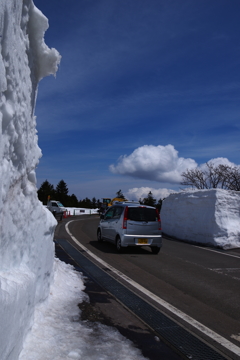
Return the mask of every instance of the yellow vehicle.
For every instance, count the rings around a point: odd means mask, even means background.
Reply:
[[[102,203],[107,207],[110,202],[111,202],[111,198],[103,198],[102,201],[103,199]]]
[[[108,204],[108,206],[112,206],[113,205],[115,201],[122,202],[127,201],[127,199],[115,197],[115,198],[112,199]]]
[[[103,203],[106,207],[108,206],[112,206],[115,201],[121,202],[126,201],[128,200],[126,199],[116,197],[112,199],[110,198],[105,198],[101,199],[104,201],[102,201]]]
[[[105,214],[105,211],[106,213],[108,207],[112,206],[115,202],[123,202],[128,200],[126,199],[116,197],[112,199],[110,198],[102,198],[102,204],[99,210],[99,214],[100,216],[104,214]]]

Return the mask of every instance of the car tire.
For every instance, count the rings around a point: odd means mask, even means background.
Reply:
[[[97,238],[98,242],[103,242],[102,235],[101,236],[101,231],[102,230],[98,229],[97,234]]]
[[[160,251],[160,247],[154,246],[153,247],[152,245],[151,250],[153,254],[158,254]]]
[[[117,252],[120,253],[122,252],[121,240],[119,236],[116,238],[116,244]]]

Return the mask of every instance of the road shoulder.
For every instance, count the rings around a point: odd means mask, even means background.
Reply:
[[[89,298],[89,303],[84,302],[78,306],[81,310],[81,320],[87,321],[91,327],[91,323],[99,322],[105,325],[114,327],[125,337],[134,343],[134,345],[142,351],[143,356],[151,360],[158,360],[162,358],[165,360],[176,360],[180,358],[175,352],[159,339],[153,331],[152,331],[142,322],[135,316],[118,302],[114,297],[107,292],[93,280],[85,274],[57,243],[55,243],[56,256],[61,260],[74,266],[77,270],[82,272],[85,278],[84,283],[86,287],[85,291]]]

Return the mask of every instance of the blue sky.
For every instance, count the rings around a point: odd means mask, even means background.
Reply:
[[[194,167],[215,158],[225,158],[235,164],[240,164],[239,154],[240,116],[240,4],[239,0],[224,1],[220,0],[143,0],[34,0],[35,4],[49,20],[50,26],[45,35],[46,44],[57,49],[62,57],[57,76],[45,78],[40,82],[36,109],[39,144],[43,154],[37,170],[38,186],[46,179],[55,186],[62,178],[67,184],[70,194],[74,193],[80,199],[87,197],[113,197],[120,188],[124,194],[135,193],[136,197],[145,193],[142,188],[159,190],[155,194],[160,197],[161,189],[180,189],[180,173],[187,168]]]

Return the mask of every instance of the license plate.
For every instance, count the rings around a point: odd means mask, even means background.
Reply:
[[[138,240],[138,244],[148,244],[148,239],[140,238]]]

